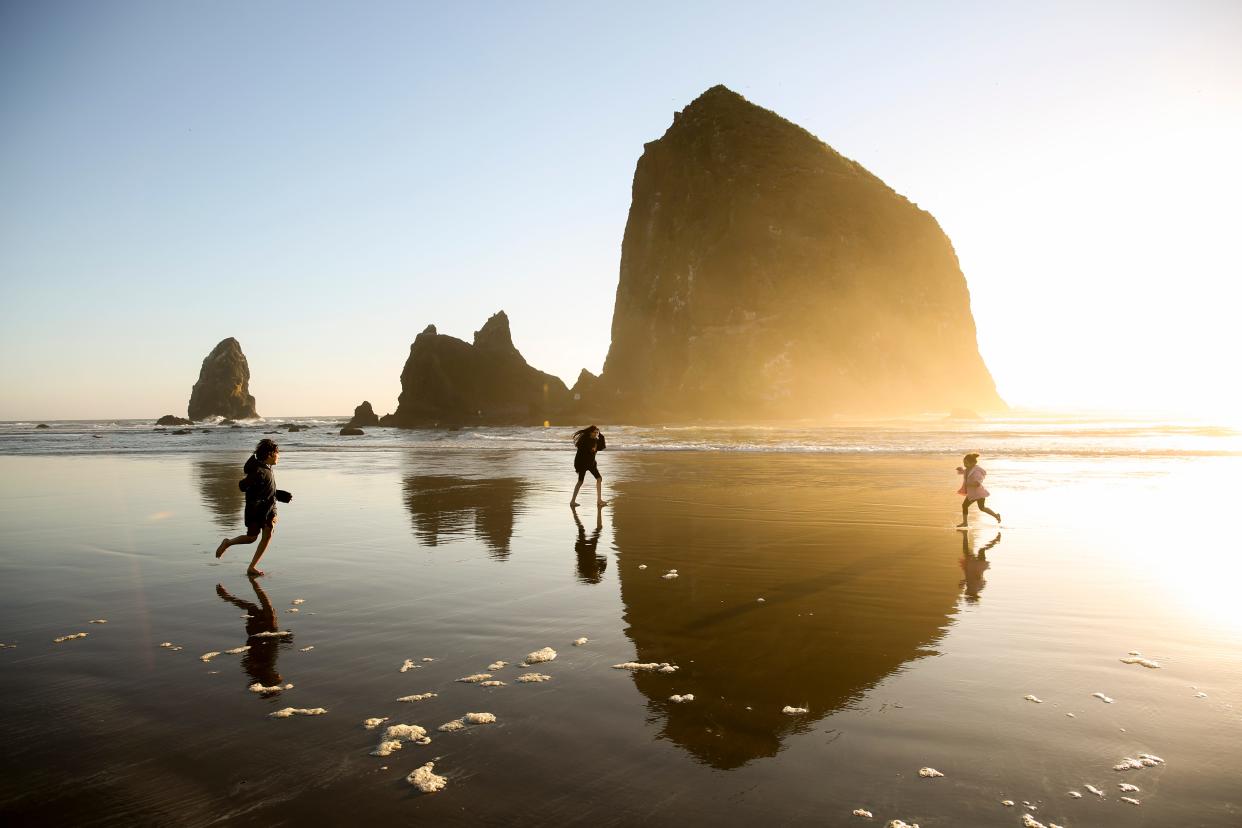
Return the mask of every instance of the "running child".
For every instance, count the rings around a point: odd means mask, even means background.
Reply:
[[[602,496],[602,477],[596,464],[596,453],[607,448],[604,436],[594,424],[575,432],[572,438],[577,448],[574,463],[578,478],[571,500],[571,507],[579,505],[576,499],[584,481],[586,472],[590,472],[595,478],[597,486],[597,506],[607,505]]]
[[[262,537],[248,568],[247,574],[253,578],[266,574],[257,568],[257,564],[270,543],[277,519],[276,501],[287,503],[293,498],[290,493],[276,489],[273,467],[278,462],[279,448],[275,441],[265,438],[258,443],[254,453],[244,464],[245,478],[239,482],[239,486],[246,494],[246,503],[244,516],[246,534],[230,539],[223,539],[216,550],[217,560],[232,545],[242,544],[247,545]]]
[[[965,454],[963,460],[964,466],[957,467],[956,472],[964,477],[963,484],[957,493],[966,496],[961,505],[962,515],[962,521],[956,528],[965,528],[968,524],[968,509],[972,503],[977,503],[980,511],[989,514],[999,523],[1002,519],[1000,514],[986,507],[985,500],[990,494],[982,483],[987,473],[978,463],[978,453]]]

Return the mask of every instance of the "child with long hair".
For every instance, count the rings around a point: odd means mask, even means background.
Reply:
[[[596,464],[596,453],[606,448],[605,437],[595,424],[574,432],[572,437],[576,450],[574,465],[577,476],[577,481],[570,503],[571,507],[578,506],[577,497],[588,471],[595,477],[597,488],[597,506],[607,505],[602,496],[602,477]]]
[[[223,539],[214,554],[218,560],[231,545],[254,543],[261,536],[260,542],[247,570],[247,576],[256,577],[266,574],[256,567],[269,545],[277,521],[276,502],[290,502],[293,496],[286,491],[276,489],[273,467],[279,460],[279,447],[275,441],[265,438],[258,443],[254,453],[246,462],[243,469],[246,476],[239,483],[239,487],[245,492],[246,502],[244,517],[246,534],[230,539]]]
[[[991,494],[983,485],[983,481],[987,473],[978,463],[978,453],[969,453],[964,456],[963,465],[956,468],[957,473],[964,476],[963,483],[957,493],[966,496],[961,505],[962,521],[956,528],[962,529],[968,527],[968,509],[972,503],[977,503],[979,510],[990,515],[999,523],[1002,519],[1000,514],[986,507],[985,499]]]

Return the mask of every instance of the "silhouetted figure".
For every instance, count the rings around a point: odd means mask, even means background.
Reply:
[[[985,554],[1000,542],[1002,535],[998,532],[994,538],[976,552],[972,551],[968,533],[962,533],[962,558],[960,562],[964,575],[964,579],[962,583],[964,595],[968,603],[977,603],[980,598],[980,593],[986,585],[983,573],[991,566]]]
[[[602,497],[602,476],[597,467],[596,454],[606,448],[606,440],[596,425],[591,425],[575,432],[572,437],[576,450],[574,465],[577,476],[577,481],[570,503],[571,507],[578,506],[577,497],[588,471],[595,477],[597,488],[597,506],[601,507],[606,504]]]
[[[260,633],[279,631],[277,613],[265,592],[255,578],[249,578],[259,604],[255,604],[233,596],[221,583],[217,585],[216,592],[222,599],[247,612],[249,616],[244,623],[250,648],[241,657],[242,668],[251,680],[246,685],[257,683],[269,687],[282,683],[282,676],[276,669],[276,660],[281,639],[277,637],[254,637]]]
[[[246,462],[243,469],[245,476],[238,485],[246,494],[245,518],[246,534],[230,539],[223,539],[214,554],[218,560],[231,545],[252,543],[261,536],[259,545],[248,567],[247,574],[256,577],[266,574],[257,568],[257,564],[269,545],[277,520],[276,501],[289,503],[293,497],[290,493],[276,489],[273,466],[277,464],[280,451],[276,441],[265,438],[259,442],[254,453]]]
[[[589,539],[586,533],[585,526],[579,518],[576,508],[572,509],[578,532],[575,548],[577,559],[578,579],[584,583],[591,584],[599,583],[607,566],[607,560],[606,556],[598,554],[597,548],[602,530],[602,508],[597,507],[596,513],[597,519],[596,525]]]
[[[956,528],[966,528],[968,524],[968,508],[973,503],[977,503],[980,511],[984,512],[992,516],[998,523],[1002,520],[1000,514],[987,508],[985,504],[985,498],[991,493],[982,485],[987,472],[978,463],[978,453],[965,454],[963,461],[964,465],[956,468],[957,473],[964,476],[963,483],[957,493],[966,496],[961,505],[962,515],[962,521]]]

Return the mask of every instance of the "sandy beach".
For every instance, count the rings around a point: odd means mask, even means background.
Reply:
[[[1233,594],[1242,572],[1236,545],[1220,522],[1242,463],[1236,452],[1097,452],[1027,451],[983,457],[1001,524],[973,513],[971,531],[959,533],[954,454],[623,449],[600,455],[608,507],[568,509],[573,452],[541,450],[536,435],[514,447],[376,444],[284,445],[278,481],[292,492],[256,587],[244,577],[247,548],[212,557],[218,538],[240,532],[239,447],[50,453],[0,453],[0,643],[0,685],[5,755],[0,805],[6,824],[313,823],[326,807],[360,822],[621,824],[752,823],[1021,825],[1024,810],[1045,824],[1231,826],[1242,820],[1235,770],[1242,757],[1242,660]],[[433,741],[373,757],[384,726],[417,723]],[[429,761],[448,786],[434,797],[418,794],[405,777]],[[495,713],[497,723],[436,730],[470,711]],[[1143,753],[1164,761],[1124,772],[1113,766]],[[521,668],[524,656],[550,646],[556,660]],[[614,669],[627,661],[675,666],[666,672]],[[489,688],[456,680],[482,672],[506,684]],[[326,710],[321,716],[269,717],[285,707]],[[519,683],[531,671],[551,679]]]

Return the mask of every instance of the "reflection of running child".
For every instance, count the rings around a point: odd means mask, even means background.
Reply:
[[[597,485],[597,506],[607,505],[602,496],[602,477],[596,463],[596,453],[606,448],[605,437],[594,424],[575,432],[572,438],[577,448],[574,465],[578,478],[571,500],[571,506],[578,506],[576,499],[588,470],[595,477]]]
[[[956,528],[967,528],[969,506],[973,503],[978,503],[979,510],[992,516],[997,522],[1001,522],[1001,515],[997,512],[988,509],[985,504],[985,499],[990,493],[983,485],[983,481],[986,476],[986,472],[978,463],[978,453],[971,453],[964,456],[963,460],[964,466],[959,466],[956,471],[964,477],[962,486],[957,493],[966,496],[961,505],[962,513],[962,521]]]

